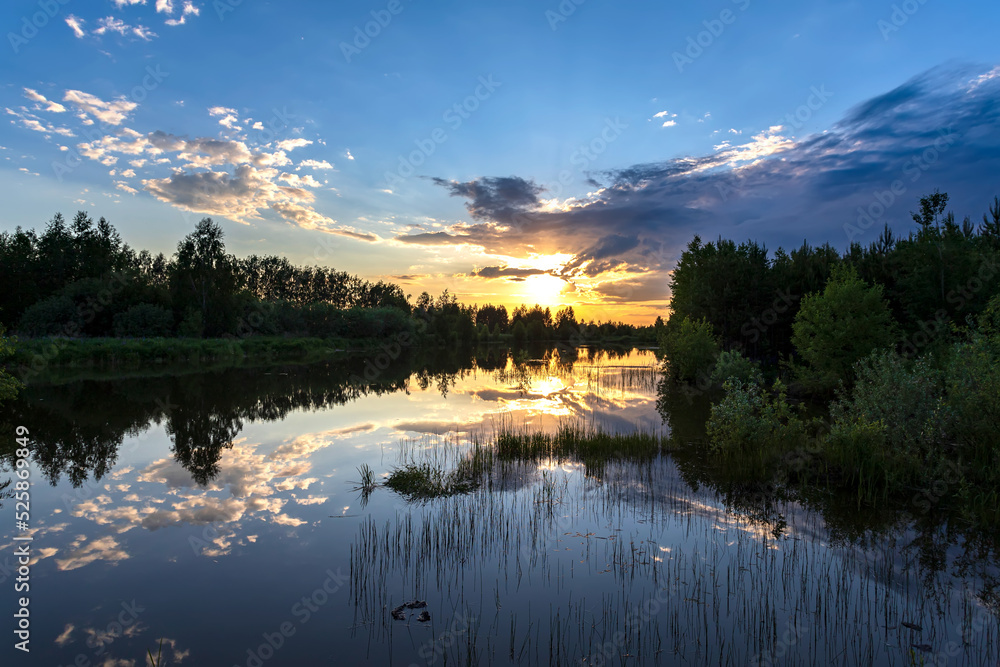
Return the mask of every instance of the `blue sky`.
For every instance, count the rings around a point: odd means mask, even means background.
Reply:
[[[0,105],[7,121],[0,139],[0,190],[6,207],[0,228],[41,227],[57,210],[69,215],[80,209],[110,219],[131,246],[169,253],[205,214],[223,223],[231,253],[283,253],[296,262],[327,264],[368,277],[396,279],[412,294],[448,288],[467,301],[572,303],[589,316],[644,321],[665,310],[669,269],[693,234],[759,239],[770,246],[871,240],[885,221],[903,233],[920,196],[937,188],[950,191],[958,215],[980,216],[999,189],[997,120],[1000,6],[984,2],[769,2],[745,0],[704,3],[600,2],[301,2],[146,0],[5,2]],[[901,192],[870,228],[844,228],[898,179]]]

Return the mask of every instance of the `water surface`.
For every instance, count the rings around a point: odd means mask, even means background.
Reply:
[[[820,493],[796,502],[771,489],[731,483],[734,471],[716,471],[695,451],[665,452],[640,461],[509,461],[474,491],[445,498],[413,501],[384,488],[358,493],[359,466],[369,465],[380,479],[397,466],[422,460],[449,469],[460,464],[474,438],[486,443],[501,425],[552,432],[567,422],[612,432],[672,432],[681,443],[701,438],[709,399],[667,389],[651,351],[490,350],[470,353],[414,351],[378,370],[363,357],[323,364],[109,379],[79,379],[36,384],[12,407],[10,421],[32,430],[32,651],[29,659],[5,646],[13,665],[141,665],[146,651],[164,641],[165,664],[215,665],[656,664],[998,664],[997,559],[992,538],[912,507],[859,510],[850,500]],[[12,518],[0,544],[0,579],[13,586]],[[389,612],[410,601],[427,602],[394,620]]]

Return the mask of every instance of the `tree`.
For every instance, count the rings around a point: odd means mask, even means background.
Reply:
[[[661,349],[666,358],[671,375],[676,379],[685,382],[709,377],[719,351],[719,345],[711,324],[705,319],[694,320],[686,316],[679,321],[673,317],[667,323],[666,332],[661,341]]]
[[[0,401],[14,399],[22,385],[17,379],[1,368],[0,369]],[[0,325],[0,363],[13,353],[13,347],[10,340],[4,335],[5,331],[2,325]]]
[[[200,312],[205,336],[219,336],[232,330],[235,318],[235,295],[237,284],[233,258],[225,254],[224,231],[210,218],[203,218],[193,231],[178,244],[173,270],[172,285],[175,307],[185,319],[192,317],[194,312]]]
[[[881,286],[869,287],[858,275],[853,266],[843,265],[836,268],[822,293],[812,293],[804,297],[794,322],[792,342],[798,355],[806,365],[798,369],[798,377],[809,390],[825,392],[835,388],[840,380],[850,385],[853,381],[853,367],[856,362],[878,349],[890,347],[893,343],[895,326]]]

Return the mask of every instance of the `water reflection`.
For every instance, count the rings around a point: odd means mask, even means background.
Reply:
[[[780,486],[745,482],[701,455],[709,396],[686,393],[662,381],[654,355],[640,350],[411,350],[365,380],[364,356],[335,363],[131,378],[66,380],[30,387],[4,418],[10,424],[27,424],[33,433],[33,563],[39,664],[70,664],[82,653],[92,662],[136,660],[161,637],[191,664],[249,664],[247,651],[287,620],[297,630],[271,664],[427,664],[476,656],[481,664],[558,664],[605,655],[605,639],[627,632],[607,665],[631,650],[635,664],[676,659],[746,664],[757,654],[778,660],[774,628],[809,628],[785,649],[824,664],[905,664],[910,643],[930,642],[935,651],[962,640],[955,664],[997,659],[997,536],[938,514],[917,515],[905,507],[864,508],[824,490],[794,495]],[[426,461],[449,470],[459,467],[476,437],[483,441],[501,423],[553,433],[566,421],[613,433],[654,432],[672,435],[670,450],[639,458],[497,458],[467,494],[412,502],[382,485],[358,495],[358,466],[371,465],[379,479],[406,462]],[[393,621],[387,609],[415,598],[427,601],[430,623]],[[343,576],[343,587],[323,595],[306,622],[292,610],[333,575]],[[107,633],[108,622],[133,598],[146,609],[127,632]],[[13,545],[8,531],[0,545],[0,579],[11,574]],[[640,615],[623,631],[628,614],[656,600],[659,612]],[[923,635],[900,635],[901,621],[922,623]],[[446,647],[441,630],[460,626]]]

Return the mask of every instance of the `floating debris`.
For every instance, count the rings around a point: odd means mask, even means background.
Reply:
[[[932,645],[926,644],[911,644],[911,647],[925,653],[930,653],[933,649]]]
[[[417,621],[422,622],[430,622],[430,615],[428,611],[424,610],[417,616]]]
[[[423,608],[427,607],[427,601],[421,601],[413,600],[402,605],[409,609],[414,609]]]
[[[902,622],[901,624],[902,626],[915,631],[922,631],[922,626],[913,623],[907,622]]]
[[[400,605],[392,610],[391,613],[392,618],[396,620],[406,620],[407,617],[405,611],[406,605]]]

